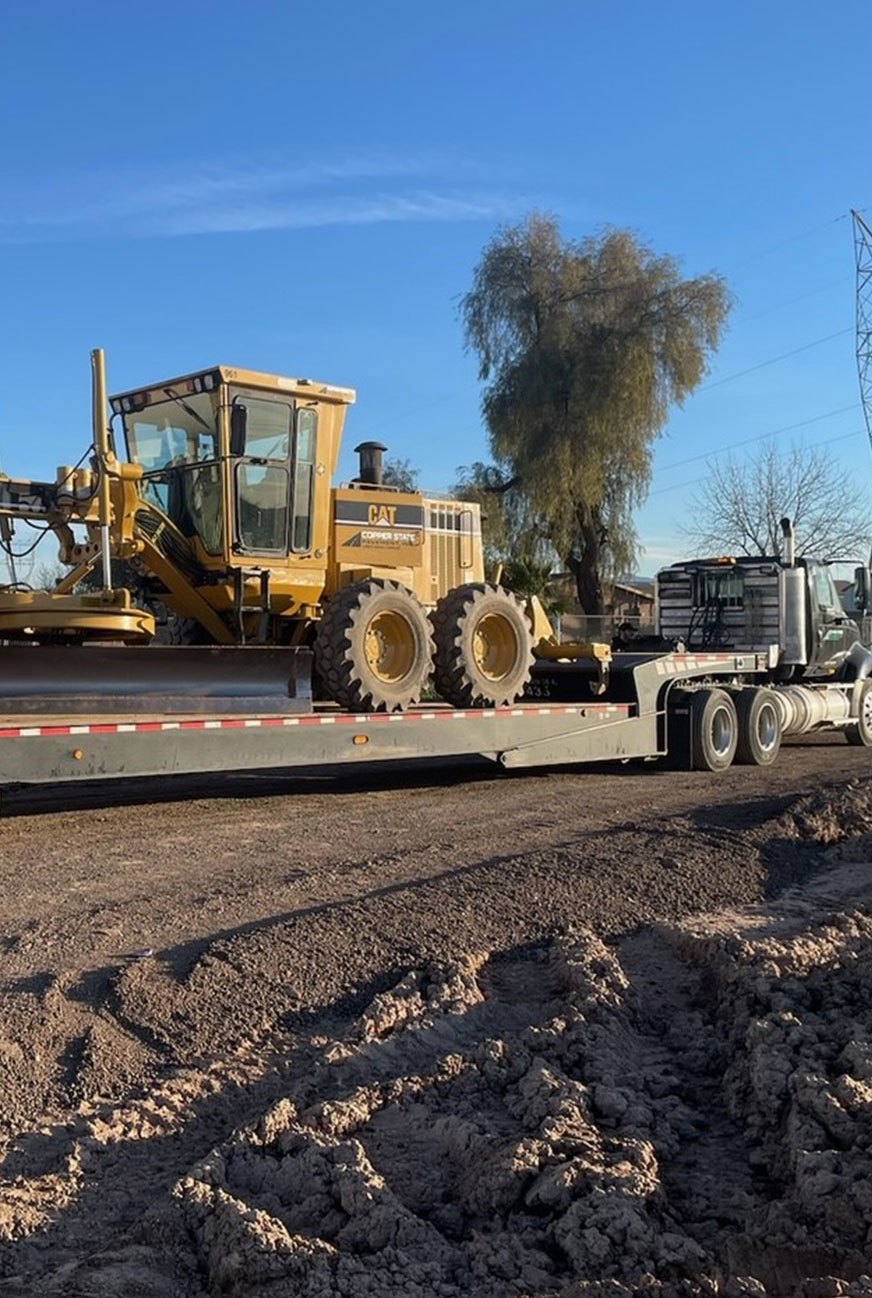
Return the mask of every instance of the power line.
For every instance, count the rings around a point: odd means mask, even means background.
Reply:
[[[842,221],[848,219],[850,213],[846,212],[809,228],[786,237],[777,243],[766,248],[727,268],[726,273],[731,273],[765,257],[770,255],[784,247],[808,237]]]
[[[750,314],[746,314],[741,305],[735,314],[744,324],[774,313],[782,309],[841,285],[854,278],[851,274],[847,274],[799,294],[786,299]]]
[[[784,353],[774,356],[745,369],[709,383],[698,389],[693,395],[697,395],[710,389],[732,381],[828,342],[853,332],[852,326],[815,340]],[[379,423],[371,434],[376,437],[383,430],[402,421],[408,421],[410,415],[450,402],[472,391],[473,385],[467,387],[407,410],[405,415]]]
[[[781,435],[786,432],[795,430],[856,409],[858,404],[854,402],[846,406],[791,424],[735,442],[729,443],[709,451],[658,467],[657,472],[660,473],[695,462],[712,458],[734,449]]]
[[[865,435],[865,428],[826,439],[811,444],[804,449],[811,450]],[[705,476],[695,479],[654,489],[648,493],[648,497],[673,491],[696,485],[706,480]]]
[[[745,369],[709,383],[700,388],[697,392],[703,392],[745,376],[756,371],[776,363],[853,332],[853,327],[848,327],[820,338],[784,353],[770,358]]]
[[[724,274],[728,274],[769,255],[786,246],[848,219],[852,215],[849,211],[798,232],[770,246],[727,268]],[[850,327],[763,361],[753,366],[702,386],[695,395],[739,378],[852,332]],[[382,430],[407,421],[410,415],[451,402],[472,392],[479,384],[474,383],[430,401],[406,409],[404,414],[391,417],[379,423],[372,435],[377,437]],[[784,301],[776,306],[754,314],[746,319],[755,319],[781,307],[790,305],[843,282],[851,276],[844,276],[825,285]],[[854,209],[862,213],[864,208]]]

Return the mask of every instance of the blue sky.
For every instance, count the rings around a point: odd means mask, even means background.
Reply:
[[[706,385],[673,417],[657,451],[653,490],[638,518],[646,572],[682,553],[680,534],[708,453],[804,421],[815,421],[779,435],[779,445],[824,443],[865,480],[872,469],[856,387],[850,206],[872,207],[865,30],[868,8],[858,3],[641,2],[445,0],[439,5],[152,0],[145,6],[5,0],[0,41],[0,111],[4,123],[0,183],[0,462],[5,472],[39,477],[76,458],[89,440],[88,348],[107,348],[111,389],[121,389],[218,362],[315,377],[359,389],[347,432],[343,471],[350,474],[356,440],[377,435],[419,467],[425,486],[449,487],[458,465],[487,456],[474,359],[464,354],[456,304],[494,227],[538,207],[556,214],[567,236],[581,236],[608,224],[633,226],[656,250],[679,255],[687,273],[723,271],[739,301]],[[797,356],[739,374],[800,347]]]

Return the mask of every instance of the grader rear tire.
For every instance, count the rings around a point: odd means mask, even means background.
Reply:
[[[354,711],[400,711],[419,701],[432,670],[433,644],[431,628],[425,611],[411,591],[397,583],[381,579],[367,579],[344,588],[331,598],[316,631],[314,647],[316,669],[329,698],[347,709]]]
[[[515,596],[501,587],[484,583],[470,583],[451,590],[440,600],[431,616],[435,637],[434,682],[440,697],[459,708],[499,706],[510,704],[521,697],[530,679],[533,660],[531,627],[523,608]]]

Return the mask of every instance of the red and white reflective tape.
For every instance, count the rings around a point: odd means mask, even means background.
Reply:
[[[628,705],[593,704],[537,707],[531,705],[511,708],[360,714],[345,713],[303,714],[283,716],[208,718],[186,718],[175,720],[155,720],[57,724],[0,726],[0,738],[18,738],[105,735],[175,731],[236,730],[322,725],[363,725],[439,721],[476,720],[566,715],[625,716],[630,712]]]
[[[658,675],[670,675],[709,666],[736,666],[736,655],[732,653],[700,653],[698,654],[679,654],[671,655],[657,661],[656,667]]]

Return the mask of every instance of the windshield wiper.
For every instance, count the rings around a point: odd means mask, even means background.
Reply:
[[[182,407],[188,415],[197,421],[209,433],[214,435],[214,429],[177,393],[171,387],[166,387],[162,389],[171,399]]]

